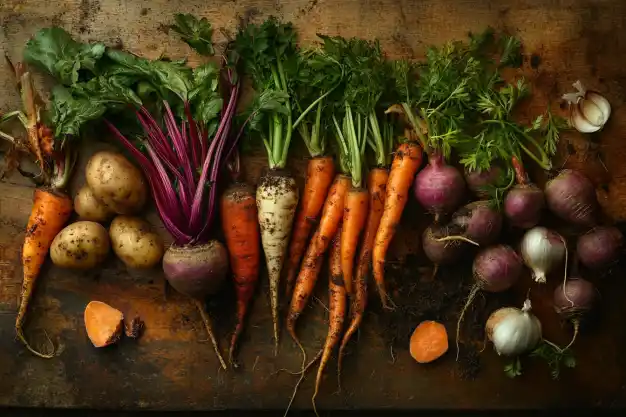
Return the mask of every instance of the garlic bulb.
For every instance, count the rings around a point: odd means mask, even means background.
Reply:
[[[531,312],[531,302],[527,299],[524,303],[522,309],[511,307],[501,308],[490,315],[486,325],[486,332],[489,339],[494,345],[496,351],[499,355],[510,356],[516,356],[527,352],[535,347],[542,338],[542,330],[540,321]]]
[[[532,271],[533,279],[539,283],[545,283],[547,274],[557,265],[562,261],[566,252],[565,240],[559,234],[544,227],[536,227],[527,231],[521,241],[521,252],[524,262]]]
[[[570,114],[569,123],[578,131],[584,133],[592,133],[600,130],[609,119],[611,112],[611,106],[607,99],[597,92],[585,89],[580,81],[576,81],[572,86],[578,91],[565,94],[561,97],[570,104]]]

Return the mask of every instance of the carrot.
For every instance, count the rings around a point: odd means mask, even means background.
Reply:
[[[98,301],[91,301],[86,307],[84,313],[84,322],[88,337],[96,348],[103,347],[116,343],[121,337],[124,328],[123,323],[124,317],[122,312],[105,303]]]
[[[346,200],[344,204],[343,227],[343,232],[341,236],[341,262],[346,292],[352,296],[352,275],[354,262],[354,258],[358,244],[358,240],[364,227],[366,221],[368,210],[368,193],[366,189],[360,188],[353,188],[346,194]]]
[[[358,259],[356,275],[354,282],[354,294],[351,305],[351,322],[341,342],[338,359],[338,375],[341,374],[342,357],[347,344],[360,325],[366,307],[367,299],[367,277],[370,269],[370,265],[375,236],[383,213],[386,187],[388,176],[388,170],[380,168],[375,168],[370,171],[368,178],[369,210],[366,226]]]
[[[34,350],[26,340],[23,331],[23,327],[28,306],[32,296],[37,278],[45,260],[54,237],[61,231],[68,220],[72,211],[72,200],[65,194],[52,190],[36,189],[34,193],[33,205],[27,226],[22,253],[23,279],[20,304],[15,326],[17,337],[26,347],[31,352],[40,357],[51,358],[53,354],[43,354]]]
[[[329,267],[330,271],[329,282],[329,328],[323,349],[323,352],[317,374],[314,393],[312,399],[312,404],[317,416],[315,400],[317,396],[321,382],[323,371],[331,356],[333,349],[338,343],[340,339],[346,315],[346,293],[342,271],[342,256],[341,252],[343,239],[342,227],[340,226],[334,239],[330,253]]]
[[[448,348],[448,339],[447,332],[443,324],[433,321],[424,321],[417,326],[412,335],[410,341],[410,355],[419,363],[430,363],[437,359],[447,352]]]
[[[287,330],[303,353],[306,360],[306,354],[295,332],[295,325],[298,318],[306,306],[315,286],[319,273],[318,263],[322,261],[322,256],[333,238],[342,219],[345,197],[351,183],[350,177],[340,174],[335,179],[329,191],[323,210],[320,223],[309,245],[302,261],[302,265],[295,284],[287,317]]]
[[[408,197],[408,192],[412,184],[414,177],[422,162],[422,150],[417,142],[409,141],[402,144],[397,148],[392,164],[387,184],[384,211],[376,235],[373,254],[373,272],[383,307],[389,308],[388,297],[385,286],[384,275],[384,266],[386,254],[400,219]]]
[[[286,297],[291,295],[292,289],[310,234],[312,226],[316,224],[319,219],[319,215],[334,177],[335,171],[334,161],[332,157],[328,156],[323,156],[310,159],[308,163],[304,191],[302,198],[302,204],[299,211],[298,211],[292,234],[287,263],[286,275],[287,279],[286,288]]]
[[[238,339],[244,327],[244,321],[258,278],[260,259],[260,237],[255,192],[252,187],[244,183],[234,183],[225,192],[221,200],[221,220],[229,255],[237,297],[237,317],[236,326],[231,341],[229,355],[229,361],[232,365]]]

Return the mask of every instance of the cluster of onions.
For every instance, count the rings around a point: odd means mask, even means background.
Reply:
[[[607,99],[599,93],[595,91],[585,89],[580,81],[576,81],[572,86],[578,91],[571,93],[563,94],[563,99],[569,103],[570,107],[570,115],[569,119],[570,125],[580,132],[585,133],[591,133],[596,132],[603,128],[610,116],[611,112],[611,106]]]

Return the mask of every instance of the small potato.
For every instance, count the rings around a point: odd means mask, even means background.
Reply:
[[[98,223],[89,221],[79,221],[65,227],[55,238],[52,243],[50,251],[50,255],[52,260],[55,265],[66,268],[81,269],[86,269],[93,268],[104,260],[108,255],[110,248],[110,241],[106,229]]]
[[[88,185],[98,199],[116,213],[121,214],[133,214],[139,212],[144,206],[148,193],[146,182],[140,170],[121,154],[107,151],[101,151],[93,155],[87,163],[85,176]]]
[[[164,250],[163,243],[160,237],[155,233],[147,222],[140,218],[121,215],[115,217],[110,226],[109,232],[113,249],[116,254],[128,267],[135,268],[150,268],[160,262],[163,256]]]
[[[105,222],[113,216],[114,212],[101,202],[94,196],[93,191],[86,185],[79,190],[74,199],[74,208],[80,219],[81,220],[100,222]]]

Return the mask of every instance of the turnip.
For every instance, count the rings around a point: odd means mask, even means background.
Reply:
[[[498,166],[493,166],[485,170],[472,170],[464,169],[464,175],[465,181],[470,191],[478,197],[482,199],[489,199],[489,193],[485,192],[484,187],[496,184],[502,173],[502,169]]]
[[[580,226],[593,226],[596,222],[596,217],[598,208],[598,204],[595,189],[590,180],[580,172],[575,170],[563,170],[558,176],[548,182],[545,187],[545,191],[546,201],[549,209],[560,218],[572,224]]]
[[[511,225],[523,229],[528,229],[537,225],[540,221],[543,209],[545,205],[544,194],[536,185],[529,183],[526,172],[520,162],[516,157],[512,157],[512,162],[518,184],[508,191],[504,203],[504,213]]]
[[[560,285],[555,289],[553,301],[555,311],[564,319],[570,322],[574,329],[574,333],[570,342],[563,351],[572,346],[575,341],[579,331],[580,323],[583,317],[593,309],[599,299],[599,294],[593,284],[583,279],[575,277],[567,279],[565,283]]]
[[[435,220],[437,221],[441,215],[448,214],[457,208],[461,203],[465,196],[465,183],[459,170],[446,164],[441,153],[435,152],[430,156],[428,165],[417,174],[414,183],[414,194],[419,203],[430,212],[435,214]]]
[[[622,234],[619,229],[612,227],[599,226],[580,236],[577,242],[577,252],[578,258],[583,265],[591,269],[600,269],[610,265],[618,260],[623,250],[624,239]]]
[[[502,215],[496,210],[486,201],[477,201],[468,204],[457,210],[453,215],[450,224],[460,226],[462,231],[461,234],[481,246],[486,246],[495,243],[499,238],[502,226]]]
[[[460,327],[466,311],[479,291],[484,291],[496,293],[505,291],[512,287],[518,280],[521,275],[523,268],[522,260],[518,254],[509,246],[505,245],[496,245],[481,250],[477,255],[473,263],[473,274],[475,283],[470,292],[467,300],[461,312],[458,320],[456,333],[457,359],[458,361],[460,336]]]

